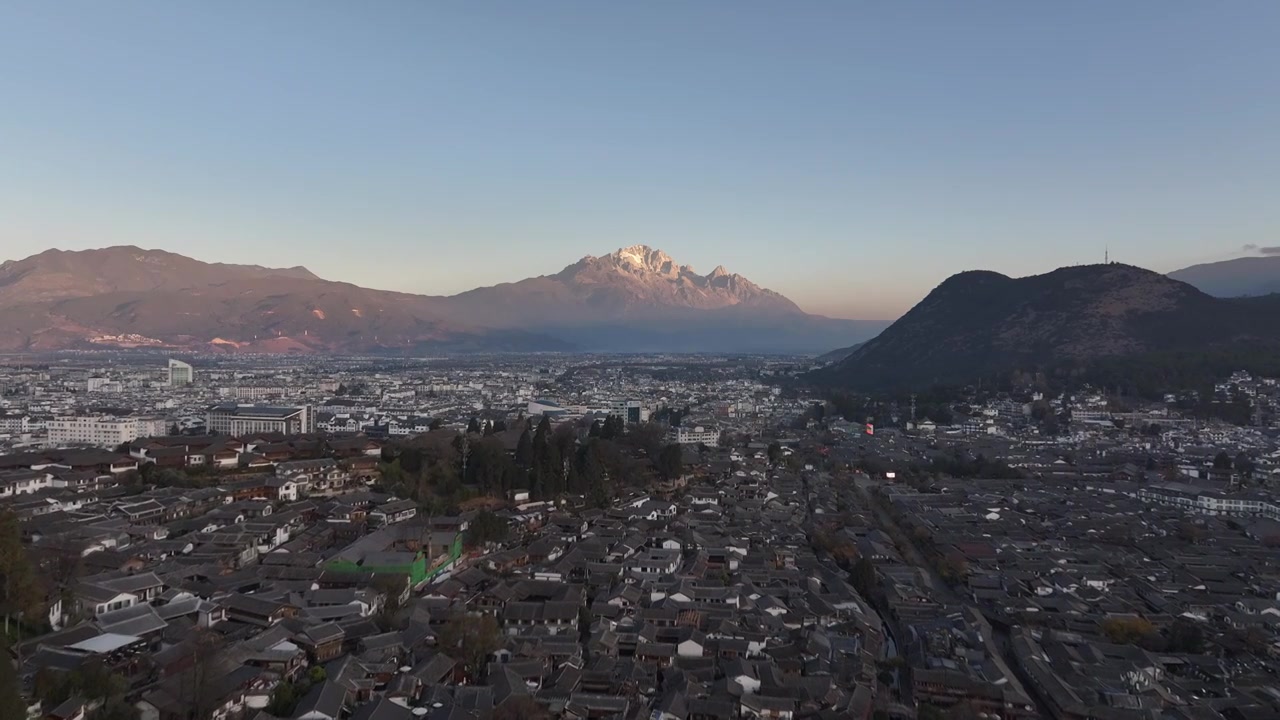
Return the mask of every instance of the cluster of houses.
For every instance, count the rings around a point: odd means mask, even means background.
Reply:
[[[1242,512],[1201,514],[1159,501],[1144,485],[1097,480],[1041,481],[975,480],[914,488],[895,483],[865,488],[865,513],[877,512],[893,518],[894,538],[866,517],[845,530],[877,567],[888,620],[894,625],[911,666],[913,699],[946,708],[962,703],[1002,717],[1107,718],[1224,718],[1273,717],[1280,713],[1280,695],[1275,690],[1280,668],[1280,561],[1270,520]]]
[[[191,470],[230,450],[271,459],[268,472],[243,464],[196,487],[146,485],[127,487],[101,465],[78,470],[100,474],[79,507],[26,516],[21,526],[32,555],[49,576],[49,631],[16,647],[33,712],[64,720],[85,717],[99,700],[83,696],[41,705],[39,677],[105,668],[126,684],[125,698],[148,720],[233,719],[374,720],[517,717],[710,719],[729,718],[870,717],[884,688],[882,664],[891,653],[881,618],[852,587],[845,569],[813,549],[806,529],[812,509],[808,481],[800,473],[771,470],[764,451],[701,467],[699,483],[659,495],[628,494],[602,509],[576,499],[498,507],[491,512],[509,528],[507,541],[465,543],[477,512],[429,517],[412,502],[365,488],[361,448],[301,435],[281,438],[169,438],[135,443],[122,459]],[[468,644],[449,644],[454,628],[469,623],[496,628],[476,658]],[[22,472],[65,473],[52,465]],[[317,441],[330,444],[315,458]]]

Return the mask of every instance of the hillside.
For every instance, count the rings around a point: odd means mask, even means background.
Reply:
[[[1212,296],[1226,298],[1235,297],[1260,296],[1280,292],[1280,256],[1248,257],[1213,263],[1200,264],[1167,274],[1170,278],[1187,283]]]
[[[815,358],[816,362],[827,363],[833,363],[841,361],[845,359],[855,352],[864,343],[858,343],[851,346],[839,348],[829,351],[820,355]]]
[[[659,251],[638,245],[601,257],[586,257],[559,273],[442,297],[380,291],[322,279],[302,267],[282,269],[203,262],[168,252],[127,246],[84,251],[51,251],[0,265],[0,352],[33,352],[97,346],[202,349],[266,352],[408,354],[443,352],[508,352],[584,350],[634,352],[802,352],[844,344],[874,334],[883,324],[831,319],[805,314],[791,300],[720,268],[704,276]]]
[[[158,250],[145,250],[131,245],[81,251],[50,250],[18,261],[0,263],[0,306],[94,296],[117,292],[150,292],[188,289],[236,281],[257,280],[273,277],[319,281],[318,277],[303,267],[275,269],[252,265],[206,263],[180,255]]]
[[[0,266],[0,351],[47,351],[81,347],[169,347],[189,349],[270,352],[412,354],[446,351],[564,350],[570,347],[561,340],[517,331],[474,327],[448,320],[433,298],[373,290],[320,279],[302,267],[281,270],[252,266],[206,263],[166,252],[126,246],[78,252],[51,251]]]
[[[1043,275],[1014,279],[994,272],[964,272],[947,279],[893,325],[840,362],[814,374],[815,382],[865,390],[921,388],[937,383],[948,384],[965,383],[1018,370],[1046,370],[1065,366],[1086,367],[1100,360],[1181,351],[1190,352],[1275,344],[1280,336],[1280,306],[1277,302],[1217,299],[1188,285],[1137,267],[1111,264],[1063,268]]]
[[[653,248],[637,244],[602,257],[587,256],[558,273],[469,291],[444,300],[451,316],[470,323],[494,327],[519,327],[562,338],[586,350],[643,352],[648,351],[711,352],[815,352],[871,336],[888,323],[832,319],[805,313],[788,299],[720,266],[704,276]]]

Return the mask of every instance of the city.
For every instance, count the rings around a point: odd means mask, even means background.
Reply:
[[[1118,401],[1095,389],[1054,397],[1035,390],[917,408],[915,397],[862,423],[792,380],[815,363],[808,358],[688,356],[496,356],[413,360],[215,356],[182,359],[124,351],[10,359],[0,374],[3,412],[0,498],[10,519],[3,537],[27,556],[4,572],[27,580],[3,598],[30,712],[57,718],[81,717],[214,718],[605,717],[721,718],[880,717],[1263,717],[1280,707],[1275,678],[1280,666],[1280,435],[1270,418],[1280,390],[1274,380],[1236,373],[1215,388],[1221,405],[1246,405],[1244,426],[1200,415],[1207,403]]]
[[[1280,720],[1280,91],[1280,2],[1124,2],[428,1],[0,2],[0,476],[0,720]]]

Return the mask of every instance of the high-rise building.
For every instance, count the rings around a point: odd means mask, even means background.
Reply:
[[[311,406],[285,407],[225,403],[209,407],[206,417],[206,428],[207,432],[236,436],[260,432],[275,432],[287,434],[309,433],[315,431],[315,419]]]
[[[620,417],[628,424],[638,424],[647,420],[649,414],[640,401],[636,400],[619,400],[611,403],[610,412]]]
[[[111,448],[140,438],[167,434],[168,426],[166,419],[161,417],[109,417],[78,416],[53,418],[46,423],[49,446],[84,445]]]
[[[671,430],[670,439],[679,444],[702,444],[713,447],[719,445],[720,431],[713,428],[706,428],[702,426],[688,427],[681,426]]]
[[[88,392],[117,393],[122,391],[123,387],[121,382],[102,377],[95,376],[87,379],[86,387]]]
[[[190,364],[174,359],[169,359],[168,366],[169,385],[174,387],[187,385],[192,383],[194,379],[194,372],[193,368]]]

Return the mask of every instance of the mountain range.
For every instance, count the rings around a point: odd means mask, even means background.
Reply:
[[[1280,254],[1260,257],[1246,257],[1223,261],[1196,265],[1169,273],[1169,277],[1191,284],[1207,294],[1217,297],[1246,297],[1259,296],[1280,292]]]
[[[988,271],[965,272],[950,277],[881,334],[854,349],[847,357],[812,375],[817,382],[859,389],[923,389],[934,384],[960,384],[1015,371],[1044,371],[1070,367],[1079,370],[1109,359],[1183,353],[1191,358],[1209,352],[1265,350],[1273,358],[1280,342],[1280,295],[1233,299],[1215,298],[1186,283],[1141,268],[1112,264],[1061,268],[1046,274],[1016,279]],[[1151,361],[1149,369],[1164,368]]]
[[[47,351],[98,346],[269,352],[392,354],[480,351],[603,351],[818,352],[872,336],[888,323],[831,319],[807,314],[785,297],[719,267],[705,276],[648,246],[632,246],[601,257],[585,257],[556,274],[473,290],[452,296],[429,296],[369,289],[319,278],[303,267],[280,269],[203,262],[169,252],[123,246],[83,251],[52,250],[0,265],[0,351]]]

